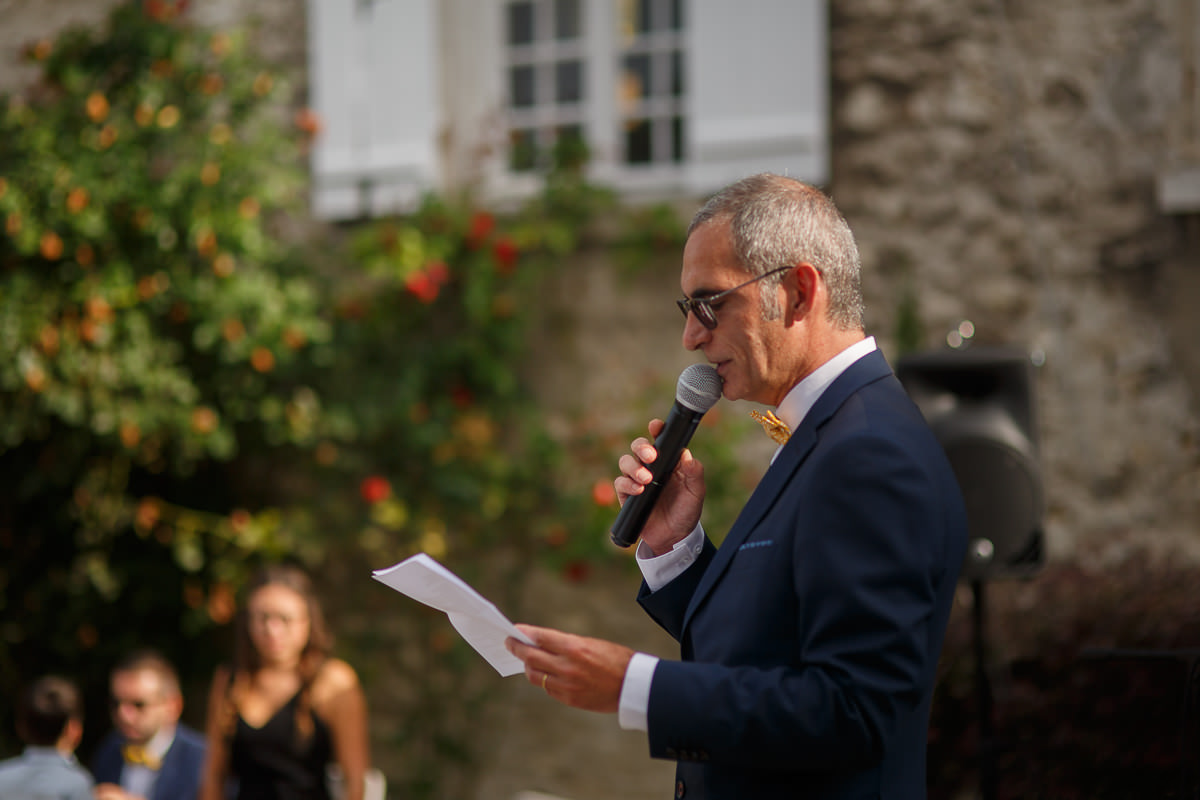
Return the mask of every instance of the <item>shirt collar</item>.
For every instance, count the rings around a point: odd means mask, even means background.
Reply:
[[[831,383],[853,364],[864,356],[876,350],[877,346],[873,336],[869,336],[848,347],[823,364],[807,376],[788,393],[777,408],[777,414],[793,431],[797,430],[804,418]]]
[[[161,728],[146,744],[146,752],[160,759],[163,757],[172,744],[175,737],[176,729],[174,725]]]

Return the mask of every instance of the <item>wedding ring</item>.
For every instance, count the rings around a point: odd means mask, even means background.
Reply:
[[[543,673],[543,677],[541,682],[541,686],[543,690],[547,690],[547,681],[549,676],[548,673]]]

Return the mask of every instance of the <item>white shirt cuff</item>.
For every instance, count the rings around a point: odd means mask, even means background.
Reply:
[[[648,731],[648,708],[649,694],[654,672],[659,661],[657,657],[642,653],[635,653],[629,663],[624,678],[619,701],[618,718],[619,725],[622,729]]]
[[[635,559],[651,592],[657,591],[680,575],[697,560],[703,548],[705,534],[701,525],[697,524],[693,531],[685,538],[673,546],[672,550],[656,557],[644,542],[639,542]]]

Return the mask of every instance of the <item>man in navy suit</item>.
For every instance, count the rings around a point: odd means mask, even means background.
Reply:
[[[91,767],[97,783],[95,800],[195,800],[205,755],[205,740],[201,734],[178,721],[184,704],[176,670],[162,655],[149,649],[130,654],[114,667],[110,679],[112,716],[115,729],[101,740]]]
[[[927,725],[937,663],[966,544],[966,519],[960,492],[943,450],[862,325],[859,255],[851,231],[828,196],[794,179],[763,173],[723,189],[698,212],[689,229],[681,274],[684,347],[700,351],[719,373],[725,398],[755,401],[777,412],[785,442],[718,549],[699,525],[705,490],[702,465],[685,450],[642,532],[636,556],[645,578],[638,599],[646,611],[680,643],[682,660],[660,660],[617,644],[533,626],[521,626],[537,647],[509,640],[509,648],[524,661],[527,678],[561,702],[583,709],[617,713],[621,727],[647,731],[651,756],[678,761],[675,797],[729,799],[778,797],[924,799]],[[642,492],[657,454],[650,438],[638,438],[620,461],[615,487],[622,500]],[[655,419],[648,429],[656,437],[664,423]]]

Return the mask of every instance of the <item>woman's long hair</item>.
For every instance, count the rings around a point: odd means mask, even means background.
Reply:
[[[241,700],[262,665],[262,657],[251,638],[248,602],[257,590],[269,586],[282,586],[293,590],[304,599],[309,621],[309,638],[300,656],[298,668],[301,686],[295,712],[295,719],[299,746],[311,737],[313,730],[311,687],[313,681],[332,649],[332,636],[326,624],[323,612],[309,576],[299,567],[288,564],[271,564],[260,569],[245,586],[244,597],[236,616],[234,660],[230,685],[228,689],[229,715],[226,726],[226,737],[232,736],[240,710]]]

